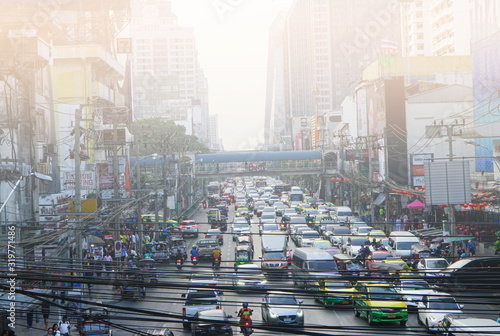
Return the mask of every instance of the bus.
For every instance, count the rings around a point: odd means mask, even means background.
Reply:
[[[273,193],[274,194],[280,196],[284,193],[282,192],[290,192],[291,190],[291,185],[289,184],[280,184],[282,185],[278,185],[274,186]]]
[[[289,201],[292,202],[303,202],[304,200],[304,195],[302,191],[293,191],[289,193]]]
[[[207,187],[207,191],[209,196],[212,195],[220,195],[220,186],[218,182],[210,182],[208,186]]]

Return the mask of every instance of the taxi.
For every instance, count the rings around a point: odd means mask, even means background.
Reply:
[[[328,214],[319,214],[317,215],[316,215],[313,221],[314,227],[315,230],[319,231],[319,227],[321,226],[321,222],[327,220],[331,219],[330,215]]]
[[[334,279],[319,279],[312,287],[313,292],[315,300],[322,303],[326,306],[353,306],[353,300],[354,288],[350,282],[346,280]]]
[[[387,282],[383,281],[379,282],[359,281],[354,286],[355,290],[353,300],[354,312],[356,317],[365,316],[370,326],[380,322],[399,322],[401,326],[405,326],[408,320],[408,309],[403,299],[397,292],[393,286]]]
[[[381,230],[373,230],[369,232],[367,236],[367,238],[371,243],[375,239],[376,242],[382,241],[383,239],[387,238],[386,234]]]
[[[295,210],[297,213],[301,213],[306,210],[310,209],[314,209],[313,208],[310,204],[306,203],[299,203],[299,204],[295,206]]]

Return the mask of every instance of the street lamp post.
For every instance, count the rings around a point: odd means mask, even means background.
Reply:
[[[157,155],[156,153],[151,155],[154,159],[155,160],[154,165],[154,175],[155,201],[155,223],[154,228],[155,232],[157,232],[159,228],[159,223],[158,202],[158,190],[157,186],[158,176],[158,153]]]

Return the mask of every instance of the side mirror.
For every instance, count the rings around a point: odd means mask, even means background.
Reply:
[[[367,295],[361,295],[361,299],[367,299]]]
[[[299,300],[298,303],[301,304],[303,303],[303,300]]]
[[[262,256],[259,256],[259,259],[262,259]]]
[[[462,305],[461,303],[459,306],[460,309],[463,309],[464,307],[463,303]]]
[[[180,297],[185,298],[186,296],[186,294],[184,293],[180,295],[182,296]]]
[[[421,309],[425,308],[425,305],[421,302],[419,302],[417,306],[420,310]]]
[[[233,318],[233,316],[231,315],[227,315],[227,318]]]

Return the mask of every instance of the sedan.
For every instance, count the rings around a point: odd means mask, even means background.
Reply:
[[[403,298],[408,308],[417,309],[418,304],[422,299],[423,296],[430,296],[440,294],[434,290],[425,280],[411,279],[407,280],[401,280],[397,281],[396,286],[396,290]]]
[[[270,293],[265,295],[262,301],[262,318],[267,324],[276,325],[295,325],[304,326],[304,311],[301,306],[302,300],[298,301],[293,294],[281,293]]]
[[[232,283],[236,290],[245,290],[250,288],[254,288],[261,289],[266,287],[267,280],[259,265],[251,263],[249,264],[242,264],[237,266],[236,271],[233,275]]]
[[[424,296],[418,306],[418,310],[417,317],[419,323],[423,323],[430,331],[437,331],[438,326],[439,322],[444,319],[445,315],[453,313],[462,313],[463,305],[458,305],[454,298],[449,294],[444,293],[440,293],[439,296]]]
[[[233,332],[229,318],[233,317],[230,315],[226,315],[223,310],[219,309],[212,309],[208,310],[204,310],[197,312],[195,316],[194,315],[195,321],[191,324],[192,336],[199,336],[212,335],[216,336],[221,335],[232,336]]]

